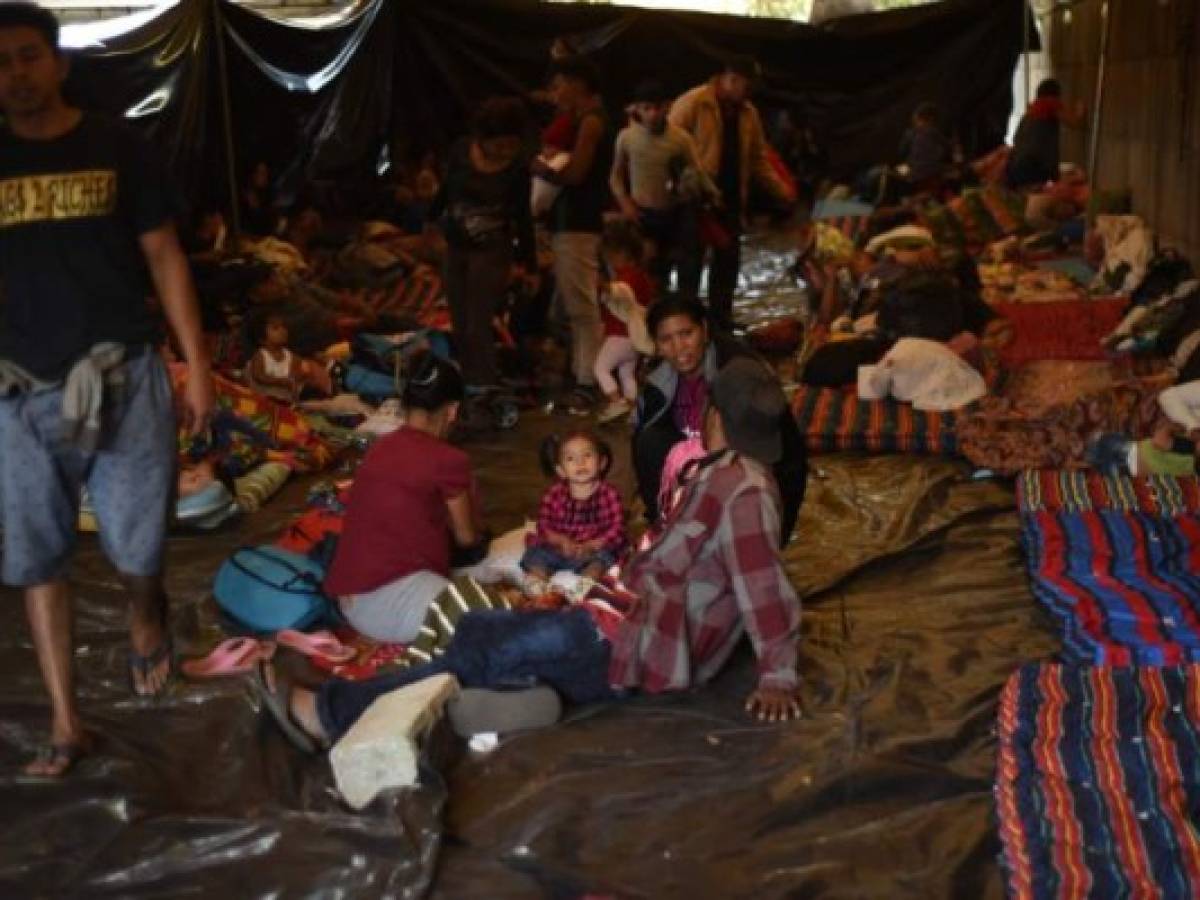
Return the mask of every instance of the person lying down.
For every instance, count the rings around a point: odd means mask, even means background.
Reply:
[[[344,735],[378,697],[442,673],[452,674],[464,690],[450,704],[450,718],[460,735],[507,731],[551,724],[561,712],[559,700],[574,704],[616,700],[633,694],[686,690],[706,683],[720,671],[745,633],[750,637],[757,658],[758,682],[744,704],[747,712],[761,721],[782,722],[801,716],[796,670],[801,603],[786,576],[777,551],[781,499],[770,470],[782,453],[779,419],[787,401],[772,373],[759,361],[741,358],[729,362],[716,377],[702,430],[706,455],[684,469],[680,499],[650,547],[632,556],[622,570],[624,586],[637,598],[622,617],[595,615],[587,605],[562,611],[477,610],[464,613],[445,652],[424,665],[358,683],[333,679],[315,691],[293,688],[265,662],[257,684],[265,707],[292,743],[308,752],[328,747]]]

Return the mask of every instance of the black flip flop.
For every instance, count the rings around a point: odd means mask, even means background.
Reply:
[[[267,661],[261,661],[256,668],[254,678],[251,683],[265,710],[270,714],[276,725],[291,745],[303,753],[310,755],[316,754],[320,748],[319,743],[308,734],[292,717],[290,710],[290,700],[292,687],[289,679],[281,674]],[[271,685],[273,681],[274,685],[273,691]]]
[[[143,655],[131,649],[128,655],[129,674],[131,691],[137,696],[143,698],[151,698],[159,696],[166,692],[176,672],[176,662],[172,636],[168,634],[158,648],[148,655]],[[144,682],[152,671],[158,667],[166,659],[168,663],[167,675],[160,690],[145,692],[139,691],[137,685],[137,675]]]

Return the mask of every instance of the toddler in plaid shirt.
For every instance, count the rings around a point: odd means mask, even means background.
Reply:
[[[624,513],[619,493],[605,479],[612,462],[611,452],[606,444],[590,432],[576,431],[562,439],[551,435],[541,446],[542,467],[555,481],[542,497],[536,529],[520,565],[531,577],[532,585],[539,587],[556,572],[570,571],[595,579],[616,564],[626,547]]]

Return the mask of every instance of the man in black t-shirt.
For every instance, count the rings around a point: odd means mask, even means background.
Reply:
[[[165,531],[175,480],[175,413],[170,383],[156,347],[160,332],[150,299],[157,296],[190,369],[183,413],[192,431],[204,430],[213,406],[213,391],[193,285],[172,221],[172,194],[165,171],[144,141],[127,128],[67,106],[61,93],[68,66],[58,47],[58,25],[52,14],[29,3],[0,4],[0,103],[9,127],[0,134],[0,271],[4,299],[0,317],[0,514],[3,524],[2,580],[23,589],[34,642],[52,706],[51,740],[25,774],[61,777],[88,747],[74,696],[71,610],[66,579],[82,491],[86,488],[98,519],[102,545],[121,575],[132,604],[129,676],[134,694],[151,697],[164,690],[173,668],[162,574]]]

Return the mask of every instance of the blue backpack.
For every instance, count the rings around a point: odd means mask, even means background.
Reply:
[[[286,629],[304,630],[337,622],[337,608],[323,592],[322,583],[325,573],[321,565],[305,556],[273,546],[240,548],[219,568],[214,585],[214,595],[219,607],[235,624],[252,633],[272,633]]]

